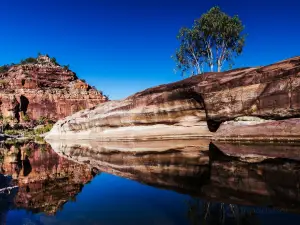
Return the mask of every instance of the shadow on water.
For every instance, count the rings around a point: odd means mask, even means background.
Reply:
[[[58,211],[63,211],[64,204],[68,202],[76,202],[76,196],[82,191],[83,187],[99,174],[103,172],[134,180],[150,186],[173,191],[191,196],[191,200],[186,203],[187,213],[191,225],[205,224],[209,225],[260,224],[261,217],[267,209],[274,214],[279,214],[288,212],[300,214],[300,163],[296,160],[298,146],[283,147],[291,150],[291,159],[286,159],[288,151],[282,153],[273,146],[269,146],[269,151],[267,155],[262,153],[266,151],[267,146],[240,146],[218,143],[211,143],[207,140],[194,141],[151,142],[127,143],[99,143],[95,142],[81,143],[61,143],[39,144],[32,142],[16,145],[6,145],[0,149],[1,162],[0,167],[5,174],[10,175],[20,188],[10,200],[11,201],[2,203],[9,208],[0,211],[6,213],[10,208],[23,209],[33,213],[43,213],[49,215],[56,215]],[[274,155],[270,155],[271,149],[275,149]]]

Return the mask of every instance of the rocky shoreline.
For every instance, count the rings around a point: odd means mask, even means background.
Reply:
[[[299,141],[300,133],[299,119],[300,115],[300,57],[295,57],[268,66],[255,68],[244,68],[218,73],[206,73],[202,75],[194,76],[181,81],[151,88],[135,94],[123,100],[106,102],[93,108],[80,111],[57,122],[51,131],[46,135],[46,139],[68,139],[108,141],[166,140],[173,139],[187,139],[210,138],[214,140],[233,141],[277,141],[282,142]]]

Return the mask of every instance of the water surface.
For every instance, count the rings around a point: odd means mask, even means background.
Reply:
[[[212,144],[205,140],[199,141],[188,141],[121,143],[98,143],[94,142],[37,144],[32,142],[21,144],[2,144],[0,151],[1,186],[18,185],[19,188],[7,193],[0,194],[0,221],[4,224],[139,224],[193,225],[214,224],[299,224],[300,220],[299,172],[300,164],[297,160],[297,146],[282,146],[282,149],[292,149],[292,159],[286,159],[287,154],[283,155],[278,146],[269,146],[269,149],[277,149],[273,155],[263,155],[261,149],[265,152],[266,146],[241,146],[216,143]],[[237,148],[248,156],[243,158],[236,152]],[[223,152],[231,155],[227,156]]]

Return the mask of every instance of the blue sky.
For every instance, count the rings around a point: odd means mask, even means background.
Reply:
[[[296,0],[275,1],[267,0],[253,0],[249,1],[227,0],[109,0],[53,0],[49,1],[33,0],[1,0],[0,25],[1,29],[0,42],[1,49],[0,58],[0,65],[18,61],[29,56],[36,56],[38,52],[46,53],[57,58],[58,62],[62,64],[70,64],[71,69],[88,82],[109,95],[111,99],[120,99],[149,87],[182,79],[179,73],[174,75],[175,63],[170,57],[178,46],[176,36],[181,26],[191,26],[194,20],[213,6],[218,5],[226,12],[231,15],[237,14],[245,25],[245,32],[249,34],[246,41],[246,46],[243,53],[236,61],[235,67],[244,66],[255,66],[268,64],[294,56],[300,55],[300,1]]]

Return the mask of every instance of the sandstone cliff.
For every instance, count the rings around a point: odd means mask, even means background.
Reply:
[[[111,101],[89,110],[81,111],[58,122],[47,137],[49,139],[87,139],[110,140],[129,140],[136,139],[140,140],[171,139],[187,139],[212,136],[213,132],[217,131],[221,123],[245,116],[253,116],[268,120],[274,120],[300,117],[300,57],[295,57],[272,65],[256,68],[242,68],[220,73],[208,73],[196,76],[177,82],[151,88],[135,94],[121,101]],[[272,139],[289,140],[291,132],[284,132],[294,123],[285,123],[284,128],[274,133],[263,132],[266,137],[274,135]],[[295,131],[294,136],[299,136],[300,132]],[[221,136],[226,138],[227,133],[225,131]],[[261,123],[270,122],[262,120]],[[250,139],[256,138],[254,134]],[[246,125],[252,125],[251,121]]]
[[[77,78],[76,74],[69,70],[67,66],[63,67],[58,64],[47,56],[40,56],[36,59],[28,58],[32,61],[24,61],[20,64],[1,67],[0,76],[0,110],[3,118],[17,119],[19,121],[37,120],[41,118],[47,118],[55,121],[83,109],[90,108],[108,100],[102,93],[93,88],[83,81]]]

